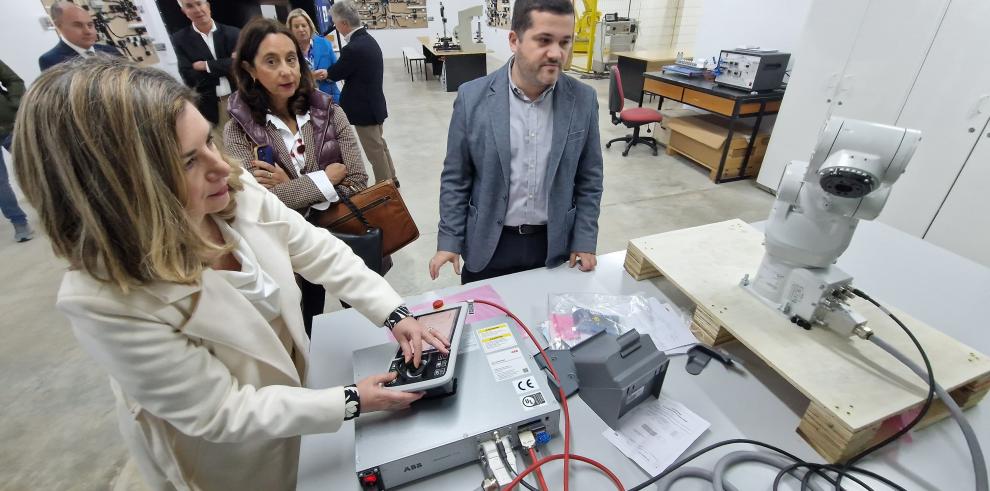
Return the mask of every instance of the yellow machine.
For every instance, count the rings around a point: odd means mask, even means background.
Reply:
[[[593,57],[597,26],[601,18],[601,14],[597,8],[598,0],[582,0],[584,8],[583,12],[576,22],[574,40],[572,44],[572,53],[570,63],[570,69],[591,73],[592,69]],[[583,57],[575,57],[574,53],[586,55]]]

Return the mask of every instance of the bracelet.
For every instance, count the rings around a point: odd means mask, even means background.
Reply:
[[[359,392],[356,386],[354,384],[344,387],[344,396],[345,408],[344,421],[350,420],[359,416],[361,411],[361,404]]]
[[[407,306],[403,304],[398,307],[388,316],[383,325],[391,330],[402,320],[408,317],[412,316],[411,312]]]

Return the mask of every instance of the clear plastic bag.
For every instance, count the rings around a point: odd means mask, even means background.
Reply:
[[[644,296],[622,296],[592,293],[563,293],[550,295],[548,302],[549,319],[545,326],[544,335],[553,349],[567,349],[576,345],[601,331],[616,335],[620,335],[632,329],[647,332],[651,319],[648,302]]]
[[[627,296],[592,293],[572,293],[550,294],[548,301],[549,320],[543,324],[543,333],[551,349],[568,349],[602,331],[618,336],[631,330],[650,335],[658,349],[667,352],[682,351],[697,341],[688,329],[690,318],[659,291],[659,295],[649,296],[642,294]]]

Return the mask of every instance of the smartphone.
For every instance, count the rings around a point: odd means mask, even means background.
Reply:
[[[262,145],[258,146],[255,146],[254,150],[257,160],[259,160],[270,164],[274,164],[274,152],[271,146],[267,145]]]

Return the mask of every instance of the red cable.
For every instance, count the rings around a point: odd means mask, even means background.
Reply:
[[[522,479],[532,472],[548,462],[568,457],[572,459],[588,463],[596,467],[605,473],[609,478],[617,487],[621,491],[625,489],[618,477],[602,464],[592,459],[580,455],[574,454],[567,456],[560,454],[555,454],[539,460],[517,475],[514,480],[509,483],[503,491],[509,491],[515,488]]]
[[[541,490],[544,491],[548,491],[548,488],[541,470],[536,467],[535,471],[537,475]],[[535,464],[539,459],[536,453],[535,448],[531,447],[529,450],[529,454],[531,459],[531,463]]]
[[[557,382],[558,390],[560,394],[560,403],[564,416],[565,421],[564,434],[564,447],[563,451],[564,461],[564,471],[563,473],[564,491],[568,491],[569,487],[569,461],[570,431],[570,421],[566,395],[563,390],[561,380],[551,363],[549,358],[534,335],[522,321],[505,307],[486,300],[474,300],[474,302],[491,306],[497,308],[503,312],[516,322],[527,334],[539,351],[545,362],[552,376]],[[511,490],[512,486],[507,489]]]
[[[569,487],[570,433],[570,424],[569,409],[567,403],[567,397],[562,387],[561,379],[555,370],[549,358],[534,335],[522,321],[505,307],[486,300],[473,300],[474,303],[485,304],[499,309],[516,322],[526,333],[539,351],[545,362],[552,376],[556,380],[560,397],[560,404],[563,411],[565,421],[564,434],[564,449],[562,454],[558,454],[540,460],[538,466],[536,462],[519,476],[527,475],[535,468],[537,469],[545,463],[563,458],[564,462],[564,470],[563,475],[564,491],[568,491]],[[594,465],[608,474],[622,491],[621,483],[615,475],[604,466],[588,458],[575,455],[574,458]],[[517,477],[504,491],[510,491],[517,485],[521,478]]]

